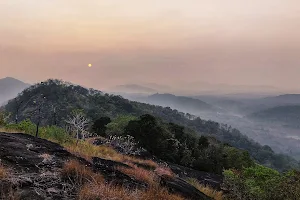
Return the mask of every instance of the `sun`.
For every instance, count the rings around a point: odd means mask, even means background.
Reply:
[[[88,67],[92,67],[92,64],[88,64]]]

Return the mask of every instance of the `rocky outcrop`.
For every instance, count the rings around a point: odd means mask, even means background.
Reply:
[[[118,167],[127,168],[132,167],[123,163],[94,157],[91,163],[68,152],[64,148],[57,144],[49,141],[24,134],[20,134],[0,133],[0,157],[1,163],[10,169],[9,179],[0,180],[0,200],[5,199],[1,199],[1,195],[10,193],[13,189],[18,188],[18,198],[24,200],[34,200],[53,199],[57,200],[64,199],[75,199],[78,191],[70,184],[62,180],[60,173],[65,162],[69,160],[78,160],[84,165],[91,167],[96,172],[100,172],[108,183],[125,187],[129,189],[147,189],[148,185],[125,174],[118,170]],[[171,178],[162,176],[160,183],[172,192],[181,195],[187,199],[211,200],[181,178]]]

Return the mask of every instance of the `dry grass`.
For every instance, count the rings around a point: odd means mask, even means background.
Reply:
[[[0,132],[11,133],[24,133],[26,132],[22,131],[15,129],[8,128],[2,127],[0,127]]]
[[[98,146],[88,143],[90,142],[84,141],[79,141],[77,145],[76,142],[72,143],[65,144],[64,146],[66,150],[73,154],[81,157],[87,160],[91,161],[92,159],[92,157],[97,157],[101,158],[106,159],[117,161],[122,161],[122,155],[118,153],[113,149],[111,147],[105,146]]]
[[[102,176],[93,172],[88,168],[84,166],[77,161],[71,160],[65,164],[62,174],[64,178],[65,177],[73,177],[73,182],[80,183],[77,185],[81,188],[77,198],[80,200],[94,200],[98,199],[113,200],[169,200],[184,200],[180,196],[169,193],[167,189],[161,187],[157,184],[150,185],[148,189],[144,190],[140,190],[134,189],[128,190],[122,187],[106,184]],[[139,168],[128,170],[122,169],[122,171],[125,171],[129,174],[140,180],[153,183],[155,174],[152,172]],[[99,176],[99,178],[96,177]]]
[[[224,199],[222,191],[218,191],[213,189],[213,188],[206,186],[205,186],[201,184],[195,179],[190,178],[190,179],[187,180],[188,182],[200,191],[206,195],[216,200],[222,200]]]
[[[116,169],[123,173],[131,177],[135,178],[135,179],[146,183],[150,185],[154,185],[157,184],[158,180],[158,178],[155,174],[154,172],[146,170],[145,169],[134,166],[131,168],[119,167]]]
[[[69,160],[71,161],[66,162],[62,169],[62,170],[61,174],[63,179],[66,180],[72,181],[74,185],[78,185],[80,186],[86,183],[92,183],[90,182],[96,183],[100,183],[104,181],[104,179],[102,176],[102,175],[95,173],[89,168],[83,165],[78,161],[74,160]]]
[[[81,200],[94,200],[98,199],[109,200],[132,200],[136,199],[137,195],[136,195],[132,192],[130,192],[121,187],[118,187],[109,185],[102,183],[94,183],[90,184],[86,184],[80,191],[78,199]]]
[[[141,159],[131,156],[123,156],[123,157],[122,161],[125,162],[130,162],[134,164],[139,164],[147,166],[151,168],[155,168],[154,169],[160,166],[155,162],[152,160],[145,160]]]
[[[156,168],[154,172],[158,175],[161,176],[166,176],[170,178],[174,178],[175,176],[175,175],[171,169],[167,167],[161,166],[160,166]]]
[[[7,178],[8,174],[8,170],[2,165],[0,163],[0,180],[2,180],[6,178]]]
[[[145,200],[179,200],[184,200],[184,198],[183,198],[178,195],[173,194],[169,193],[167,189],[157,186],[153,187],[151,187],[148,189],[142,192],[141,191],[140,198],[138,199]]]
[[[120,187],[116,187],[104,184],[86,184],[82,189],[79,194],[79,200],[94,200],[98,199],[113,200],[183,200],[185,199],[177,195],[171,194],[169,193],[167,189],[159,187],[150,187],[149,189],[145,190],[132,190],[130,191]]]
[[[6,179],[7,179],[6,182],[7,180],[6,184],[2,185],[1,184],[0,191],[0,199],[11,200],[19,200],[20,198],[16,188],[13,188],[13,186],[9,181],[9,170],[2,165],[0,163],[0,182]]]

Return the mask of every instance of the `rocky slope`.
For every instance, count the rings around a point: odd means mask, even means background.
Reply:
[[[77,160],[82,164],[93,169],[94,172],[98,172],[102,174],[107,182],[131,189],[142,188],[147,188],[147,183],[139,181],[121,172],[118,167],[130,168],[130,166],[120,162],[112,161],[94,157],[91,162],[85,160],[70,153],[58,144],[42,139],[33,137],[25,134],[0,133],[0,153],[1,165],[5,166],[9,171],[7,178],[0,180],[0,199],[9,199],[7,195],[16,195],[22,200],[63,199],[77,199],[77,191],[71,183],[61,178],[61,173],[64,163],[70,160]],[[182,179],[177,176],[173,178],[162,176],[160,178],[160,185],[166,187],[171,192],[180,195],[186,199],[201,199],[205,200],[210,198],[205,195]],[[17,194],[11,192],[17,188]]]

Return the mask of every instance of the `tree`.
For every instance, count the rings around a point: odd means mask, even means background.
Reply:
[[[102,117],[98,119],[93,123],[92,127],[92,131],[93,131],[99,136],[106,136],[106,129],[108,128],[105,126],[111,122],[111,119],[108,117]]]
[[[208,137],[201,136],[199,139],[198,143],[198,147],[201,149],[207,148],[209,146],[209,142],[207,138]]]
[[[36,119],[36,130],[35,137],[38,137],[39,132],[39,128],[41,121],[43,117],[42,114],[42,110],[46,100],[46,97],[42,94],[36,98],[33,102],[34,106],[35,104],[35,109],[33,113],[32,113]]]
[[[135,120],[138,118],[130,115],[121,115],[114,119],[108,125],[107,123],[106,128],[107,126],[106,135],[112,136],[110,135],[123,135],[125,128],[128,124],[130,121]]]
[[[71,126],[71,130],[75,132],[77,141],[77,144],[80,138],[84,140],[89,134],[89,132],[87,130],[88,125],[90,120],[86,118],[84,114],[82,112],[78,111],[74,111],[67,121],[65,122],[67,123]]]

